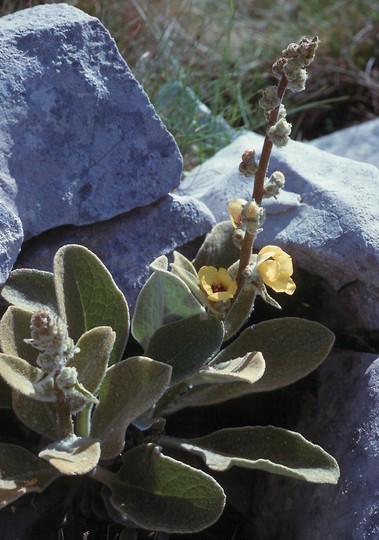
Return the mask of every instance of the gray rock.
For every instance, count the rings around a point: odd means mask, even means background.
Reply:
[[[379,117],[378,118],[326,135],[310,141],[313,146],[333,154],[372,164],[379,168],[379,156],[378,152],[379,142]]]
[[[162,124],[143,90],[131,73],[108,32],[97,19],[65,4],[52,4],[26,9],[0,19],[0,135],[0,180],[6,183],[9,177],[16,183],[17,189],[13,202],[22,221],[26,239],[59,225],[68,224],[82,225],[108,219],[137,207],[147,205],[165,195],[180,182],[182,160],[175,141]]]
[[[349,539],[354,540],[376,540],[379,536],[379,500],[378,495],[379,473],[378,461],[379,451],[379,359],[374,355],[335,350],[317,372],[317,394],[309,391],[303,398],[301,405],[302,416],[295,429],[313,442],[320,445],[337,459],[341,472],[340,482],[335,486],[310,484],[271,475],[263,475],[255,488],[254,503],[251,509],[250,537],[259,540],[321,540]]]
[[[132,309],[138,294],[149,274],[148,265],[157,257],[163,254],[168,255],[174,250],[207,233],[215,223],[213,216],[205,205],[190,197],[181,197],[174,195],[168,195],[146,207],[137,209],[107,221],[80,227],[66,226],[43,234],[25,243],[15,266],[52,271],[53,256],[62,245],[74,243],[84,245],[93,251],[104,263],[125,295]]]
[[[2,196],[0,194],[0,285],[4,283],[7,279],[10,271],[20,251],[23,239],[23,231],[21,222],[17,215],[14,213],[4,201]]]
[[[276,200],[269,200],[264,203],[268,213],[263,232],[257,236],[256,249],[268,244],[277,244],[284,248],[292,255],[296,265],[324,278],[337,295],[340,291],[342,295],[333,297],[337,307],[340,303],[344,317],[339,323],[350,329],[362,327],[368,330],[378,329],[379,311],[379,292],[377,278],[379,262],[378,206],[379,172],[376,167],[329,154],[306,144],[291,141],[284,149],[274,149],[268,174],[276,170],[282,171],[286,178],[286,189]],[[237,171],[241,155],[246,148],[255,148],[259,154],[264,138],[252,132],[241,136],[235,141],[188,175],[177,191],[180,195],[191,195],[198,198],[208,206],[218,221],[228,219],[227,202],[238,197],[247,198],[251,196],[252,182]]]

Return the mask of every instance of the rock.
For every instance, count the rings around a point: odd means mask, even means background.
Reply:
[[[317,393],[309,391],[301,401],[301,417],[295,429],[316,444],[320,445],[337,459],[342,474],[336,486],[311,484],[268,474],[262,475],[255,489],[247,538],[259,540],[305,540],[333,540],[337,539],[372,540],[379,538],[379,508],[378,493],[379,471],[378,463],[379,447],[378,433],[379,429],[379,359],[376,355],[339,350],[332,352],[329,358],[317,371]]]
[[[82,225],[108,219],[138,207],[150,204],[176,187],[180,181],[182,161],[176,142],[162,124],[143,90],[131,73],[108,32],[97,19],[65,4],[52,4],[26,9],[0,19],[0,68],[3,83],[0,88],[0,177],[6,191],[8,179],[16,184],[13,202],[22,221],[26,240],[51,228],[66,224]]]
[[[68,226],[45,233],[25,243],[20,256],[15,267],[24,267],[52,271],[53,258],[56,251],[65,244],[79,244],[84,245],[94,252],[108,268],[117,284],[124,293],[132,309],[138,294],[149,274],[148,265],[157,257],[163,254],[168,255],[174,250],[207,233],[215,223],[213,216],[205,205],[190,197],[180,197],[176,195],[169,195],[146,207],[137,209],[107,221],[80,227]]]
[[[335,155],[346,157],[354,160],[372,164],[379,168],[379,157],[378,153],[379,141],[379,118],[378,118],[344,129],[331,134],[320,137],[309,142],[314,146]]]
[[[23,239],[23,232],[21,222],[17,215],[12,211],[0,192],[0,275],[0,285],[5,283],[8,277],[10,271],[19,253]]]
[[[379,182],[379,172],[376,167],[329,154],[307,144],[291,141],[283,149],[274,149],[268,174],[276,170],[282,171],[286,178],[285,190],[276,201],[272,199],[264,203],[267,213],[263,232],[258,235],[255,245],[258,249],[268,244],[276,244],[286,249],[293,257],[295,265],[324,278],[336,294],[333,300],[344,316],[335,323],[353,332],[357,327],[372,331],[378,330],[379,310],[379,292],[377,278],[377,270],[379,266],[379,240],[377,223]],[[240,197],[251,198],[252,182],[237,171],[241,155],[246,148],[254,148],[260,153],[263,137],[253,133],[247,133],[239,137],[231,144],[188,175],[177,190],[178,194],[196,196],[209,207],[218,221],[228,219],[227,202]]]

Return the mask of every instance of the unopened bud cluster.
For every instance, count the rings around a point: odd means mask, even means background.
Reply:
[[[279,171],[275,171],[269,178],[266,177],[264,185],[264,193],[263,197],[266,198],[272,197],[276,198],[280,191],[280,189],[284,187],[285,182],[285,178],[283,173]]]
[[[48,308],[44,308],[33,313],[30,326],[31,332],[31,339],[24,340],[42,353],[38,355],[36,362],[43,372],[48,373],[53,373],[61,370],[69,359],[73,357],[79,350],[74,344],[73,340],[69,337],[66,324],[57,316],[51,313]]]
[[[319,42],[319,39],[316,35],[312,40],[302,37],[298,43],[291,43],[287,48],[282,51],[282,57],[275,62],[272,68],[274,75],[279,79],[284,75],[287,79],[288,83],[287,88],[294,92],[298,92],[304,90],[307,77],[306,69],[314,59]]]
[[[297,43],[291,43],[287,48],[282,51],[282,56],[276,61],[272,67],[273,74],[279,79],[286,77],[286,87],[295,93],[304,90],[307,77],[306,67],[308,67],[315,57],[315,53],[319,43],[318,37],[314,37],[311,41],[304,37]],[[259,102],[259,106],[262,108],[267,119],[270,120],[270,116],[273,111],[277,110],[277,115],[268,129],[267,135],[275,145],[281,147],[286,145],[289,139],[292,126],[286,119],[286,112],[278,95],[278,86],[271,85],[265,89]]]
[[[241,158],[242,160],[239,166],[239,171],[247,177],[254,176],[258,169],[258,160],[257,162],[255,151],[248,149],[243,154]]]

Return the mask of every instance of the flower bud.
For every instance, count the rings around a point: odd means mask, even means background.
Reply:
[[[292,125],[282,118],[273,126],[269,128],[267,133],[270,138],[275,145],[280,147],[286,145],[289,139],[289,136],[291,132]]]
[[[64,367],[56,377],[56,383],[61,390],[66,391],[75,386],[78,380],[78,373],[75,367]]]
[[[246,176],[253,176],[256,172],[258,169],[258,163],[255,157],[255,152],[254,150],[250,150],[248,149],[243,153],[242,158],[241,156],[242,161],[239,166],[239,171]]]
[[[276,108],[280,105],[280,99],[278,98],[277,91],[278,90],[277,86],[267,86],[262,93],[262,97],[259,101],[259,105],[265,112],[269,112]]]

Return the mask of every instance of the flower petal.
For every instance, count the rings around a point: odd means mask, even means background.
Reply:
[[[269,286],[276,292],[282,292],[291,295],[295,292],[296,288],[296,284],[294,282],[290,277],[286,277],[286,278],[279,279],[273,283],[272,282]]]

